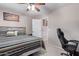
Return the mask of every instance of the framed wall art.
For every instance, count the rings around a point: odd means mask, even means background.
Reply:
[[[10,21],[19,21],[19,16],[17,15],[5,12],[3,12],[3,20]]]

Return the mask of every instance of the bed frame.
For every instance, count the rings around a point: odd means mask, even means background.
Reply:
[[[39,48],[37,51],[31,52],[33,53],[29,53],[26,55],[29,55],[40,50],[39,49],[41,50],[41,48],[40,41],[35,41],[37,42],[32,42],[28,44],[27,43],[27,42],[22,43],[10,46],[2,48],[0,48],[0,56],[18,56],[26,52],[28,52],[35,49]]]
[[[17,56],[21,55],[26,52],[26,55],[29,55],[38,51],[41,50],[41,42],[43,41],[39,40],[38,41],[34,41],[29,43],[25,42],[24,42],[17,44],[5,47],[1,48],[0,49],[0,56]],[[0,27],[0,30],[1,34],[6,34],[2,32],[6,31],[5,32],[9,30],[16,30],[20,32],[25,33],[25,27]]]

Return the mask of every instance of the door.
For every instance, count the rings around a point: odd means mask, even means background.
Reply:
[[[32,22],[32,35],[38,37],[42,37],[42,21],[38,19],[33,19]]]

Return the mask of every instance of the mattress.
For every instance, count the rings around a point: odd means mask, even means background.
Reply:
[[[37,41],[40,41],[41,39],[42,38],[32,36],[24,35],[18,35],[20,36],[7,37],[2,37],[1,35],[0,40],[0,48],[1,48],[13,45],[21,43],[25,43],[26,41],[26,44]]]

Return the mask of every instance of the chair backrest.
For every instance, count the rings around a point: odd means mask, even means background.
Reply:
[[[68,43],[69,42],[65,39],[64,34],[59,27],[57,30],[57,34],[62,46],[64,49],[64,45]]]

